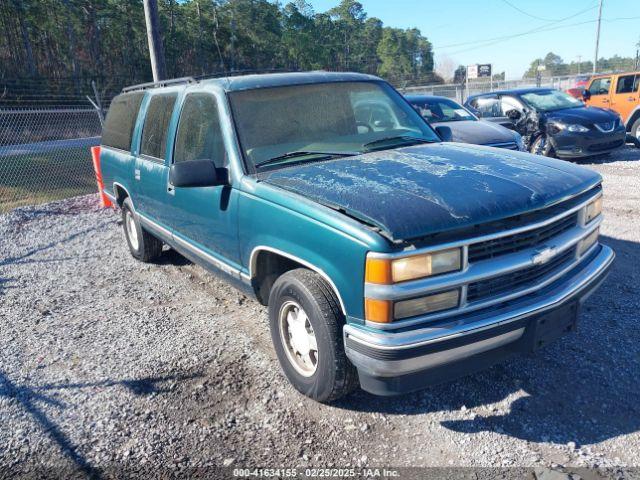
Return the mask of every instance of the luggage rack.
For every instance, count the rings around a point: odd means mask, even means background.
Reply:
[[[239,70],[227,72],[219,72],[195,76],[187,76],[178,78],[163,80],[156,82],[151,82],[143,83],[123,88],[121,93],[127,93],[129,92],[182,84],[198,83],[202,80],[220,78],[240,76],[254,74],[277,73],[290,73],[299,72],[299,70],[275,69],[270,69],[266,70]]]

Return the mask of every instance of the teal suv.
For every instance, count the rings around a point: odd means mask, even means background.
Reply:
[[[526,153],[443,141],[397,91],[378,77],[349,73],[310,72],[201,79],[187,78],[130,87],[112,101],[104,126],[101,154],[102,173],[107,193],[121,208],[125,237],[134,258],[149,262],[162,254],[164,244],[227,280],[268,307],[272,341],[283,371],[297,390],[319,401],[332,401],[359,386],[373,394],[390,395],[418,389],[485,367],[513,353],[532,351],[574,329],[581,303],[604,280],[615,254],[598,241],[602,204],[601,176],[585,168]]]

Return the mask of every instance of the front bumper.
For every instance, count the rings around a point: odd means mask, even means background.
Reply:
[[[406,329],[402,331],[375,331],[361,325],[349,324],[344,327],[344,343],[347,356],[358,369],[361,387],[365,390],[378,395],[393,395],[421,389],[427,386],[456,378],[490,366],[514,353],[531,351],[575,328],[575,320],[580,306],[606,277],[615,256],[613,250],[600,244],[590,257],[565,276],[535,293],[500,306],[458,317],[444,325],[438,323],[419,329]]]
[[[626,137],[626,131],[623,125],[613,131],[608,133],[596,131],[591,131],[587,133],[577,133],[564,131],[550,137],[551,143],[558,158],[565,159],[574,159],[605,154],[610,152],[625,145]]]

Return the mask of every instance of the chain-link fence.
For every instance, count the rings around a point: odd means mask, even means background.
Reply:
[[[90,108],[56,108],[47,106],[38,108],[0,108],[0,214],[18,206],[36,204],[88,193],[96,191],[95,176],[93,172],[90,147],[98,144],[101,131],[100,117],[97,110]]]
[[[407,94],[420,94],[442,96],[450,98],[462,103],[471,95],[484,93],[488,93],[492,91],[541,86],[564,90],[573,87],[581,76],[566,76],[562,77],[543,77],[537,82],[535,78],[527,78],[509,81],[484,79],[472,80],[467,83],[457,84],[436,84],[430,85],[405,87],[399,86],[401,92]]]

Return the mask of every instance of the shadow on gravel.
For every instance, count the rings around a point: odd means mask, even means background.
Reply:
[[[162,265],[183,266],[190,265],[194,262],[192,262],[178,252],[171,248],[165,251],[164,251],[162,255],[156,259],[153,263],[157,265]]]
[[[604,164],[625,161],[640,161],[640,149],[628,144],[616,151],[606,155],[602,155],[572,160],[572,162],[582,165],[597,164]]]
[[[90,464],[86,458],[78,451],[78,446],[74,444],[56,423],[39,407],[38,402],[60,409],[68,408],[65,404],[50,396],[46,396],[43,392],[67,389],[95,388],[104,388],[118,386],[123,386],[136,395],[146,395],[171,391],[170,385],[178,381],[185,381],[203,376],[201,374],[185,375],[174,375],[117,381],[113,380],[94,382],[65,383],[61,384],[44,384],[39,386],[15,385],[4,372],[0,371],[0,396],[16,400],[22,408],[30,414],[33,419],[59,447],[63,455],[67,457],[85,474],[90,478],[101,478],[100,470]],[[166,388],[163,384],[169,384]]]
[[[0,277],[0,296],[3,294],[5,289],[12,288],[16,288],[10,284],[14,282],[15,282],[15,278],[9,277]]]
[[[58,240],[49,243],[45,245],[34,248],[19,256],[6,258],[0,260],[0,266],[2,266],[20,263],[27,263],[26,259],[37,253],[59,246],[76,238],[94,231],[100,230],[111,225],[112,221],[108,221],[80,231]],[[28,261],[34,263],[37,261],[31,260]]]
[[[579,318],[578,333],[567,336],[533,355],[513,358],[488,370],[445,384],[434,386],[423,391],[398,397],[375,397],[361,391],[334,405],[343,409],[410,415],[438,412],[445,417],[441,425],[456,432],[471,433],[491,431],[529,441],[562,444],[573,442],[579,445],[596,443],[640,430],[640,381],[640,331],[639,324],[640,298],[637,294],[637,286],[640,279],[640,244],[602,236],[602,242],[612,247],[618,255],[609,277],[595,294],[586,302]],[[474,413],[466,409],[478,408]]]

